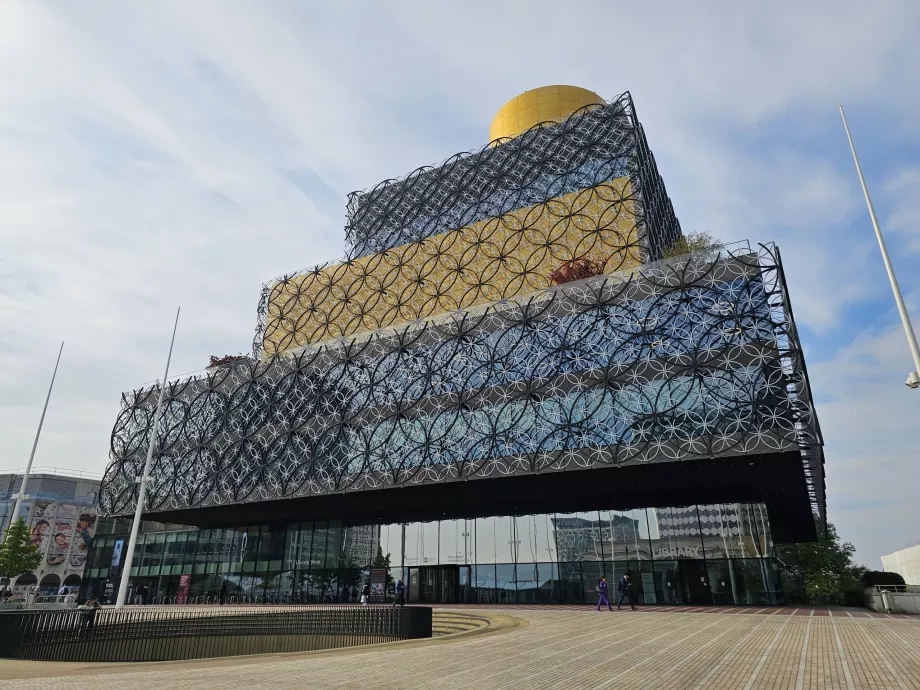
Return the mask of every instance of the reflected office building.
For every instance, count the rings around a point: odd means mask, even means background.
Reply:
[[[344,259],[282,276],[262,288],[252,357],[222,359],[204,372],[167,383],[143,527],[131,567],[131,585],[172,601],[224,595],[239,600],[348,602],[367,580],[406,577],[410,602],[579,603],[592,599],[596,581],[631,571],[640,602],[779,604],[796,594],[785,569],[791,543],[814,540],[825,510],[822,442],[777,246],[742,243],[689,251],[628,93],[607,102],[587,90],[555,85],[527,92],[506,104],[495,117],[488,146],[348,196]],[[111,457],[99,498],[103,516],[90,555],[85,590],[114,598],[159,396],[157,385],[126,393],[112,434]]]

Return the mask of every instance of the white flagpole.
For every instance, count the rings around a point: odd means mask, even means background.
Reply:
[[[149,475],[151,468],[158,428],[162,412],[162,406],[168,378],[171,358],[181,306],[177,312],[163,379],[160,383],[159,397],[151,430],[146,460],[139,484],[137,503],[128,546],[124,558],[120,583],[117,596],[116,608],[122,608],[125,603],[131,570],[146,494],[146,489],[150,479]]]
[[[27,465],[20,485],[19,492],[15,497],[16,500],[10,523],[12,525],[19,517],[22,502],[26,497],[26,493],[27,485],[37,446],[39,440],[54,384],[64,344],[62,341],[51,381],[44,406]]]
[[[840,111],[856,168],[883,259],[908,343],[912,354],[915,370],[909,374],[906,384],[912,388],[920,388],[920,347],[915,333],[896,278],[864,177],[842,105],[838,105]]]

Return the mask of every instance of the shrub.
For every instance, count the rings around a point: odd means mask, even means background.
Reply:
[[[882,571],[869,570],[863,573],[860,579],[860,584],[863,588],[879,586],[906,585],[905,581],[899,573]]]
[[[599,260],[595,261],[588,259],[578,259],[576,260],[564,262],[560,267],[549,274],[549,278],[553,284],[558,285],[586,278],[604,273],[605,262]]]
[[[666,247],[663,252],[663,259],[672,258],[688,254],[718,250],[724,247],[724,242],[715,238],[709,231],[701,231],[688,233]]]
[[[851,587],[844,590],[842,593],[841,601],[842,605],[850,607],[858,607],[865,606],[864,590],[860,587]]]
[[[209,368],[217,367],[232,363],[237,361],[250,360],[248,356],[240,354],[241,355],[226,355],[222,357],[212,356],[210,358]]]

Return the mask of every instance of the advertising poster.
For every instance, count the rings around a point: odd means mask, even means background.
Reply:
[[[370,594],[371,600],[378,600],[382,601],[385,597],[386,580],[388,571],[385,569],[370,569]]]
[[[96,518],[94,509],[84,509],[79,514],[77,518],[72,542],[69,562],[72,567],[79,568],[85,566],[89,547],[92,542]]]
[[[37,500],[35,503],[33,513],[33,522],[35,518],[51,518],[55,516],[57,505],[55,502],[44,500]]]
[[[76,505],[70,504],[59,504],[57,508],[56,519],[64,521],[72,521],[76,516],[76,512],[77,508]]]
[[[51,538],[52,526],[52,520],[42,516],[33,517],[30,534],[32,544],[36,546],[43,554]]]
[[[122,553],[124,546],[124,539],[120,539],[115,542],[113,550],[112,557],[111,567],[116,568],[120,566],[122,557]]]
[[[190,584],[190,574],[180,575],[179,584],[177,594],[177,601],[183,602],[186,600],[189,594]]]
[[[54,521],[53,535],[48,546],[47,564],[52,565],[58,565],[65,561],[70,548],[73,526],[72,522],[63,520],[59,518]]]

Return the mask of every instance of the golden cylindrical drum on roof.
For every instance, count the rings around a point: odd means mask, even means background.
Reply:
[[[497,139],[518,136],[537,124],[560,119],[587,105],[603,104],[604,100],[596,93],[579,87],[563,85],[555,85],[532,89],[512,99],[501,108],[495,116],[490,126],[489,141],[493,142]]]

